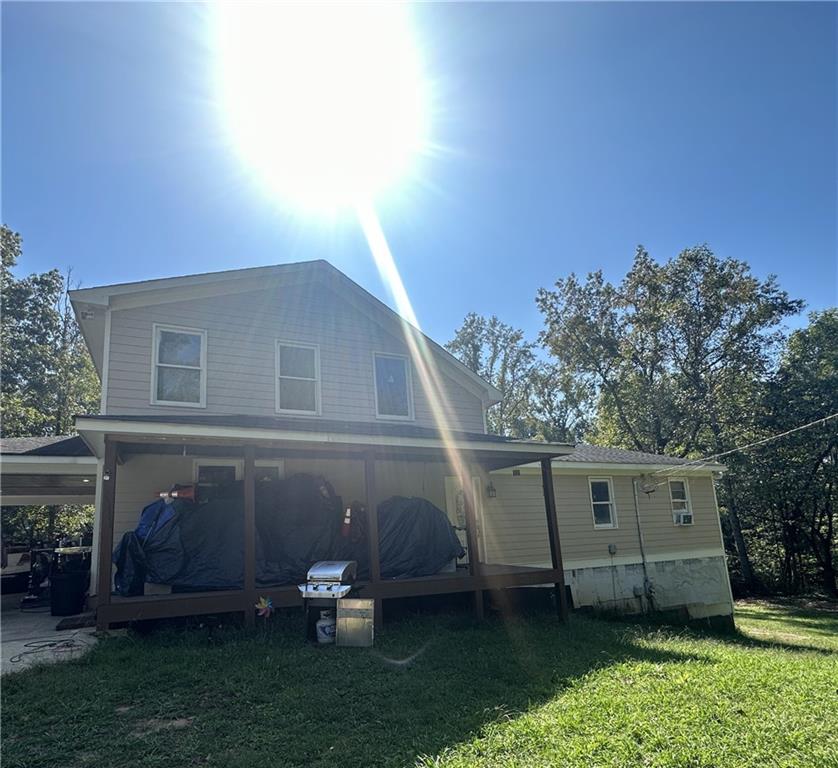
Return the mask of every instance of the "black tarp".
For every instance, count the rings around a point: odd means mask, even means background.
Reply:
[[[284,481],[267,483],[257,487],[256,506],[257,545],[256,580],[259,585],[302,583],[311,565],[320,560],[335,559],[340,545],[340,528],[342,520],[342,503],[331,485],[323,478],[306,474],[296,474]]]
[[[378,508],[381,577],[395,579],[432,575],[437,573],[453,559],[463,557],[465,553],[455,532],[444,512],[424,498],[395,496],[381,503]]]
[[[177,501],[156,519],[160,524],[148,525],[151,513],[146,509],[137,530],[148,534],[142,540],[135,531],[127,533],[113,554],[117,569],[115,584],[118,593],[128,595],[142,594],[142,581],[170,585],[177,591],[232,589],[243,587],[244,514],[241,482],[214,491],[212,499],[204,503]],[[324,478],[300,473],[285,480],[259,483],[256,495],[256,583],[261,586],[302,583],[310,566],[319,560],[353,559],[359,562],[359,577],[368,575],[368,543],[365,535],[341,536],[343,513],[341,500]],[[465,554],[445,514],[425,498],[392,497],[378,506],[381,573],[383,578],[403,578],[435,574],[453,559]],[[362,512],[355,511],[354,531],[366,531]]]

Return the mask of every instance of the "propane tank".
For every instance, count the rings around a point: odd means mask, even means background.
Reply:
[[[327,644],[334,643],[336,631],[336,621],[332,610],[324,610],[320,612],[320,618],[316,623],[316,635],[318,644]]]

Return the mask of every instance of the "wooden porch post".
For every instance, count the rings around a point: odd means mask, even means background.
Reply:
[[[255,546],[256,540],[255,517],[255,447],[247,446],[244,453],[243,483],[244,507],[244,578],[245,624],[249,629],[255,626],[255,610],[254,605],[256,601],[255,566]]]
[[[466,522],[466,536],[468,552],[469,573],[473,582],[479,579],[481,570],[480,568],[475,502],[470,471],[467,471],[466,475],[462,477],[461,482],[463,491],[464,511]],[[482,620],[484,616],[484,602],[482,589],[476,588],[474,592],[474,607],[477,618]]]
[[[378,516],[377,508],[379,504],[375,478],[375,456],[371,453],[365,456],[365,483],[367,506],[369,553],[369,578],[374,598],[374,614],[375,630],[380,629],[383,625],[383,601],[378,595],[378,587],[380,580],[380,562]]]
[[[551,458],[541,459],[541,466],[543,490],[547,520],[550,549],[553,569],[557,571],[557,580],[555,584],[557,613],[562,621],[566,621],[569,615],[564,579],[563,566],[556,508]]]
[[[98,512],[100,516],[98,551],[97,592],[97,629],[101,631],[109,629],[105,614],[111,601],[112,579],[112,560],[117,462],[117,454],[118,444],[106,435],[104,445],[104,454],[100,508]]]

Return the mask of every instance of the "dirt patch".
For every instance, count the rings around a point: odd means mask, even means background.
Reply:
[[[153,718],[137,722],[134,732],[135,736],[140,737],[160,732],[166,730],[181,730],[190,727],[194,721],[194,717],[185,717],[181,718],[166,719]]]
[[[118,715],[123,715],[129,712],[134,708],[130,705],[123,705],[121,706],[117,706],[114,711]]]

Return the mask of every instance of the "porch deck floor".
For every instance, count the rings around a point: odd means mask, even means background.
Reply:
[[[218,590],[188,591],[140,595],[128,597],[115,594],[111,594],[111,604],[184,600],[224,595],[227,596],[240,595],[243,589]],[[463,579],[465,589],[471,589],[464,583],[473,578],[467,567],[458,567],[455,571],[439,572],[435,574],[405,578],[382,578],[380,583],[390,585],[431,583],[437,581],[450,581],[454,579]],[[480,575],[484,577],[529,574],[545,574],[545,583],[550,583],[552,570],[548,567],[505,564],[491,564],[481,563],[480,568]],[[271,593],[281,589],[298,594],[297,584],[257,585],[257,591]],[[359,592],[363,589],[369,587],[370,583],[362,580],[355,583],[355,587]]]

